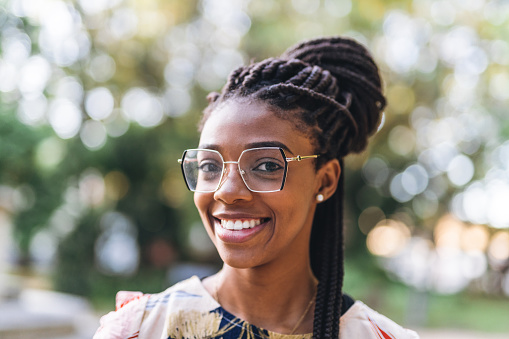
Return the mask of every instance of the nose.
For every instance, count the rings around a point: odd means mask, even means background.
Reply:
[[[220,186],[214,194],[214,199],[222,201],[227,204],[232,204],[239,200],[243,200],[248,201],[252,199],[252,192],[248,189],[243,180],[240,174],[240,170],[237,163],[227,163],[225,167],[226,171],[223,175]]]

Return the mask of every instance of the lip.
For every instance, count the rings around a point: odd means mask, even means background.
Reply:
[[[216,235],[222,242],[227,243],[237,244],[245,242],[249,240],[255,236],[266,226],[267,226],[271,219],[264,217],[258,217],[250,215],[242,214],[217,214],[213,216],[213,220],[214,230]],[[261,219],[260,224],[255,226],[251,228],[244,228],[240,230],[232,230],[221,227],[221,220],[251,220],[253,219]]]

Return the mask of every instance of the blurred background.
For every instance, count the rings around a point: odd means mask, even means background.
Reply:
[[[89,338],[98,325],[98,316],[113,309],[116,290],[157,292],[192,274],[205,275],[215,272],[221,264],[195,210],[192,199],[183,182],[177,160],[185,149],[197,146],[198,136],[196,129],[208,92],[221,89],[229,72],[241,64],[281,54],[288,46],[306,38],[340,34],[355,38],[370,49],[381,68],[388,103],[383,125],[364,154],[347,158],[346,278],[344,290],[402,325],[419,329],[423,338],[508,338],[509,330],[509,1],[500,0],[205,0],[0,0],[0,338],[55,338]]]

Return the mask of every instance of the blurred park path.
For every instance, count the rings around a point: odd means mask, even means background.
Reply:
[[[466,331],[449,329],[438,330],[432,329],[422,329],[417,331],[421,339],[509,339],[509,333],[505,334],[501,333],[496,334],[494,333],[486,334],[488,333],[483,333]]]

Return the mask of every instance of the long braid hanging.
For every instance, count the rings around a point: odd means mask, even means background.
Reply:
[[[304,122],[321,155],[316,164],[317,168],[330,159],[339,159],[342,171],[336,192],[326,201],[318,205],[314,217],[310,243],[310,256],[312,269],[319,282],[316,298],[313,331],[313,338],[338,338],[339,334],[344,270],[343,261],[343,212],[344,176],[343,157],[352,152],[360,152],[366,147],[367,139],[376,129],[385,101],[381,88],[381,82],[376,65],[366,49],[352,40],[335,37],[306,41],[291,48],[284,53],[281,58],[270,58],[248,66],[240,67],[232,72],[221,93],[212,93],[208,95],[209,105],[204,112],[202,124],[220,103],[234,97],[251,97],[262,100],[288,113],[286,118],[296,118]],[[296,107],[300,113],[295,115]]]
[[[313,270],[319,279],[314,321],[313,338],[337,338],[339,333],[339,329],[342,298],[342,290],[344,270],[343,269],[343,229],[342,225],[343,203],[344,175],[341,174],[337,189],[333,196],[323,203],[318,205],[313,226],[313,232],[311,242],[311,247],[316,251],[312,255]],[[319,272],[316,271],[317,266],[320,266]],[[343,161],[339,162],[343,167]]]

